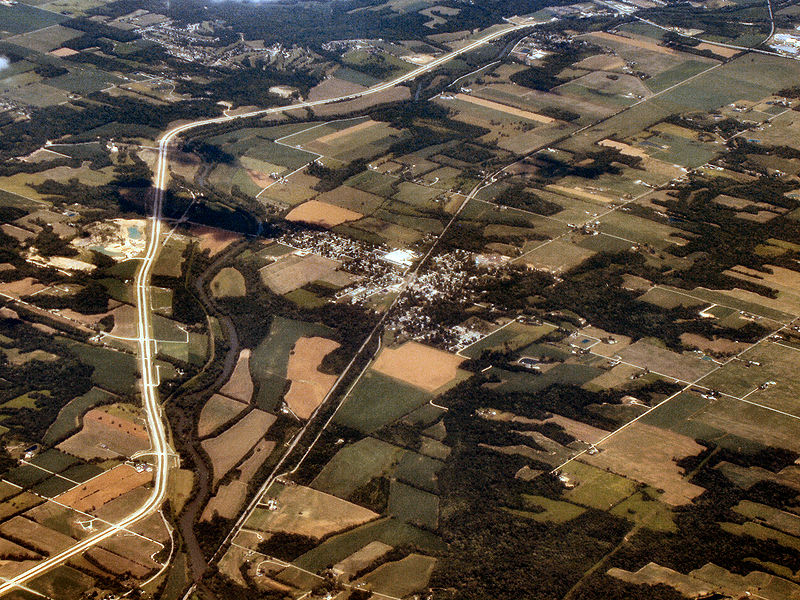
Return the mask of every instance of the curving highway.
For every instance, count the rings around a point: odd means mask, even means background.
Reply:
[[[159,142],[159,153],[155,171],[152,214],[146,251],[135,277],[138,326],[138,354],[141,376],[141,390],[144,410],[154,458],[154,482],[152,491],[146,502],[129,515],[100,532],[85,538],[69,548],[42,561],[24,572],[0,582],[0,595],[5,594],[54,568],[128,528],[159,510],[166,497],[170,457],[174,455],[167,439],[167,432],[157,394],[158,376],[155,363],[156,343],[152,336],[152,310],[149,287],[152,270],[159,252],[162,221],[162,210],[168,179],[169,146],[178,136],[190,130],[212,124],[297,109],[307,108],[351,100],[381,92],[416,78],[461,55],[512,32],[537,25],[535,21],[511,24],[479,38],[463,47],[440,57],[403,75],[360,92],[334,98],[302,102],[290,105],[257,110],[233,116],[228,115],[195,121],[177,126],[165,133]]]

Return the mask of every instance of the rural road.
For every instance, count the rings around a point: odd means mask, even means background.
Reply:
[[[159,141],[159,151],[154,180],[153,209],[146,251],[135,277],[138,327],[138,357],[141,374],[141,388],[144,412],[152,447],[154,481],[152,491],[145,503],[130,514],[105,530],[85,538],[69,548],[53,555],[21,573],[0,582],[0,596],[5,594],[88,550],[156,512],[166,499],[170,457],[174,455],[167,440],[167,433],[157,392],[158,378],[155,362],[156,344],[152,334],[152,311],[149,288],[152,271],[159,252],[162,223],[162,208],[168,181],[168,160],[170,144],[183,133],[203,126],[263,115],[336,103],[376,94],[412,80],[456,58],[500,37],[539,24],[532,21],[519,24],[510,24],[486,35],[403,75],[360,92],[339,97],[298,103],[290,105],[257,110],[233,116],[228,115],[199,120],[177,126],[167,131]]]

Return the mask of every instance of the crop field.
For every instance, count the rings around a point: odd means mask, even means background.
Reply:
[[[231,375],[227,382],[220,389],[219,393],[245,403],[249,402],[253,394],[254,387],[250,372],[250,364],[251,350],[245,349],[240,352],[237,362]]]
[[[47,80],[48,85],[76,94],[85,95],[102,90],[109,87],[114,84],[121,83],[123,80],[100,69],[84,66],[79,69],[73,69],[69,73],[53,78]]]
[[[352,503],[308,487],[297,485],[284,486],[274,484],[262,500],[273,499],[277,500],[277,510],[257,509],[246,523],[248,528],[274,532],[279,531],[297,534],[319,539],[341,530],[348,529],[378,518],[376,513]]]
[[[438,522],[439,498],[435,495],[405,484],[397,480],[391,480],[387,513],[401,521],[421,526],[430,529],[436,529]]]
[[[362,214],[349,209],[316,200],[310,200],[291,210],[285,217],[288,221],[307,223],[329,228],[350,221],[355,221],[362,218]]]
[[[89,460],[95,458],[115,458],[120,455],[129,456],[140,450],[146,450],[149,446],[149,440],[146,430],[140,425],[127,418],[111,415],[98,409],[92,409],[84,416],[82,430],[58,445],[57,448],[67,453]]]
[[[642,244],[646,244],[658,250],[662,250],[679,240],[669,238],[680,231],[667,225],[618,211],[614,211],[603,217],[598,228],[600,232],[624,238]]]
[[[704,301],[697,299],[682,293],[660,287],[653,287],[637,298],[639,300],[668,309],[676,308],[680,306],[690,308],[695,307],[699,308],[708,305]]]
[[[210,283],[210,287],[212,294],[215,298],[226,297],[240,297],[246,295],[246,287],[244,278],[240,272],[232,267],[226,267],[219,271]]]
[[[436,535],[395,519],[383,518],[338,535],[333,536],[314,549],[297,559],[294,563],[302,568],[314,571],[336,563],[344,559],[369,543],[376,540],[395,547],[409,544],[413,544],[423,550],[435,551],[443,549],[444,545]]]
[[[392,547],[379,541],[374,541],[363,547],[335,565],[334,569],[349,575],[350,577],[369,566],[392,550]]]
[[[702,493],[702,488],[686,481],[675,461],[682,458],[699,454],[704,449],[691,438],[640,422],[636,422],[604,443],[599,453],[593,456],[586,455],[581,460],[602,469],[607,469],[624,477],[664,490],[661,500],[670,505],[685,505]]]
[[[427,391],[432,392],[452,382],[458,375],[458,367],[464,361],[461,357],[415,342],[409,341],[396,348],[386,348],[381,351],[372,368],[376,371]]]
[[[510,510],[514,515],[530,518],[538,522],[547,522],[559,524],[564,523],[578,517],[585,512],[586,509],[567,502],[550,499],[542,496],[528,495],[523,495],[526,504],[533,510],[529,511]]]
[[[50,474],[46,471],[32,465],[25,464],[14,468],[5,473],[5,480],[23,488],[28,488],[48,478]]]
[[[31,589],[54,600],[69,600],[80,596],[87,589],[91,587],[94,581],[90,576],[68,566],[60,566],[38,577],[27,584]]]
[[[370,437],[366,437],[339,450],[320,472],[311,484],[314,488],[346,499],[358,488],[366,484],[372,479],[389,473],[407,451],[383,441]]]
[[[384,123],[368,120],[345,129],[333,132],[320,137],[304,147],[320,154],[344,160],[352,160],[360,158],[368,158],[387,151],[391,145],[402,137],[402,132]]]
[[[407,452],[402,457],[393,472],[393,475],[399,479],[408,483],[417,488],[434,493],[438,491],[437,474],[445,464],[441,461],[413,452]]]
[[[301,337],[328,336],[332,334],[331,330],[323,326],[316,324],[276,317],[273,321],[269,335],[261,341],[250,357],[250,372],[254,380],[259,383],[258,395],[255,401],[256,405],[265,410],[273,410],[282,397],[285,387],[290,352],[296,343]]]
[[[308,419],[314,411],[322,402],[336,380],[336,375],[322,373],[318,369],[324,357],[341,345],[337,342],[323,337],[303,337],[298,339],[290,353],[287,369],[287,378],[291,381],[291,385],[285,397],[285,401],[294,414],[301,419]]]
[[[26,34],[15,36],[7,41],[26,48],[39,52],[45,53],[57,48],[67,41],[80,36],[82,32],[59,25],[55,25],[37,31],[33,31]]]
[[[220,486],[216,494],[210,499],[203,512],[201,517],[201,521],[209,521],[216,515],[228,519],[232,519],[236,517],[247,496],[247,487],[246,483],[239,481],[234,481]]]
[[[577,266],[597,253],[564,240],[556,240],[549,243],[532,242],[537,245],[520,259],[525,264],[536,269],[546,270],[556,274],[565,272]]]
[[[672,510],[665,504],[652,498],[648,492],[638,492],[613,507],[609,512],[614,515],[659,532],[674,532],[677,528],[674,522]]]
[[[197,427],[198,435],[201,438],[208,436],[224,425],[232,421],[249,407],[239,401],[228,398],[219,394],[214,394],[206,403],[201,411]]]
[[[426,587],[434,570],[436,558],[413,553],[399,561],[386,563],[359,579],[357,583],[364,583],[375,592],[395,597],[405,597]]]
[[[0,503],[0,519],[5,519],[12,515],[18,514],[22,512],[38,505],[44,501],[32,492],[25,491]]]
[[[254,409],[234,425],[216,437],[204,440],[202,444],[203,449],[210,457],[213,469],[215,483],[221,479],[228,471],[239,463],[250,450],[267,432],[276,419],[275,415]]]
[[[429,401],[432,396],[421,389],[402,383],[371,369],[361,379],[351,392],[336,415],[335,421],[340,424],[366,433],[370,433],[394,421]]]

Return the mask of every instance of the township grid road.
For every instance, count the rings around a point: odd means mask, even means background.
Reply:
[[[486,35],[460,48],[396,78],[360,92],[334,98],[302,102],[290,105],[252,111],[233,116],[229,115],[195,121],[175,127],[164,134],[159,143],[159,152],[155,174],[152,215],[146,252],[135,278],[137,303],[139,362],[142,376],[141,387],[147,426],[152,446],[154,481],[152,492],[145,503],[129,515],[106,529],[84,539],[67,549],[50,557],[25,571],[0,583],[1,596],[58,566],[128,528],[157,511],[166,498],[171,451],[157,393],[158,377],[154,362],[156,341],[152,336],[151,309],[149,287],[152,270],[158,256],[162,223],[162,209],[168,178],[168,156],[170,144],[183,133],[201,127],[240,119],[341,102],[379,93],[416,78],[459,56],[505,35],[539,24],[533,21],[519,24],[510,24]]]

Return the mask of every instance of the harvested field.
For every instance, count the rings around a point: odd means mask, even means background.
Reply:
[[[117,458],[121,455],[129,456],[138,451],[145,450],[149,447],[149,438],[145,428],[121,416],[113,416],[106,412],[98,409],[91,409],[84,417],[81,431],[59,444],[57,448],[65,452],[87,460],[95,458]]]
[[[232,519],[236,517],[246,498],[247,490],[247,484],[240,481],[234,481],[228,484],[220,486],[216,494],[210,499],[203,512],[201,517],[201,521],[209,521],[216,515],[228,519]]]
[[[219,428],[230,422],[240,415],[249,406],[239,401],[216,394],[214,394],[206,403],[201,411],[197,428],[198,437],[203,438],[211,434]]]
[[[294,222],[302,222],[330,228],[345,222],[358,220],[364,216],[360,213],[344,208],[315,200],[310,200],[293,209],[285,216],[286,220]]]
[[[396,348],[384,348],[373,365],[374,370],[405,382],[427,391],[431,392],[453,381],[458,375],[458,367],[464,359],[456,355],[433,348],[413,341],[409,341]]]
[[[82,512],[90,512],[95,510],[110,501],[130,491],[151,481],[153,473],[146,471],[139,473],[131,465],[120,465],[56,497],[56,501]]]
[[[523,110],[492,101],[460,93],[455,96],[456,99],[502,112],[518,117],[537,122],[546,124],[553,123],[555,119],[532,112]]]
[[[260,410],[254,409],[236,424],[217,437],[202,441],[202,447],[209,456],[212,462],[215,483],[241,460],[256,443],[265,435],[269,428],[276,420],[275,416]]]
[[[663,429],[642,423],[636,422],[621,431],[603,443],[598,454],[592,456],[586,455],[581,460],[593,465],[646,484],[658,489],[663,489],[664,493],[660,500],[671,505],[685,505],[703,492],[703,488],[686,481],[675,461],[690,456],[698,455],[704,449],[691,438]]]
[[[341,345],[337,342],[323,337],[301,337],[295,344],[290,354],[287,369],[287,377],[291,382],[291,386],[285,397],[285,401],[294,414],[301,419],[308,419],[314,411],[322,402],[328,392],[336,381],[336,376],[323,373],[318,369],[324,357]]]
[[[273,498],[277,501],[277,511],[258,509],[247,522],[247,526],[264,531],[279,531],[298,534],[317,539],[345,529],[349,529],[377,518],[379,515],[369,510],[336,497],[305,486],[291,485],[280,487],[266,494],[262,501]]]
[[[219,393],[229,397],[246,403],[250,401],[254,390],[253,382],[250,373],[250,362],[251,350],[245,349],[240,352],[237,363],[231,376],[224,386],[220,389]]]
[[[730,58],[740,53],[740,50],[703,42],[694,47],[699,51],[707,50],[718,56],[725,58]]]
[[[294,254],[281,259],[259,270],[263,281],[276,294],[285,294],[317,280],[323,280],[335,272],[341,264],[337,261],[325,258],[321,256],[313,254],[302,256]]]
[[[129,574],[138,579],[144,579],[147,575],[153,571],[153,567],[148,567],[130,559],[111,552],[105,549],[99,547],[95,547],[84,554],[115,576],[121,576]]]

